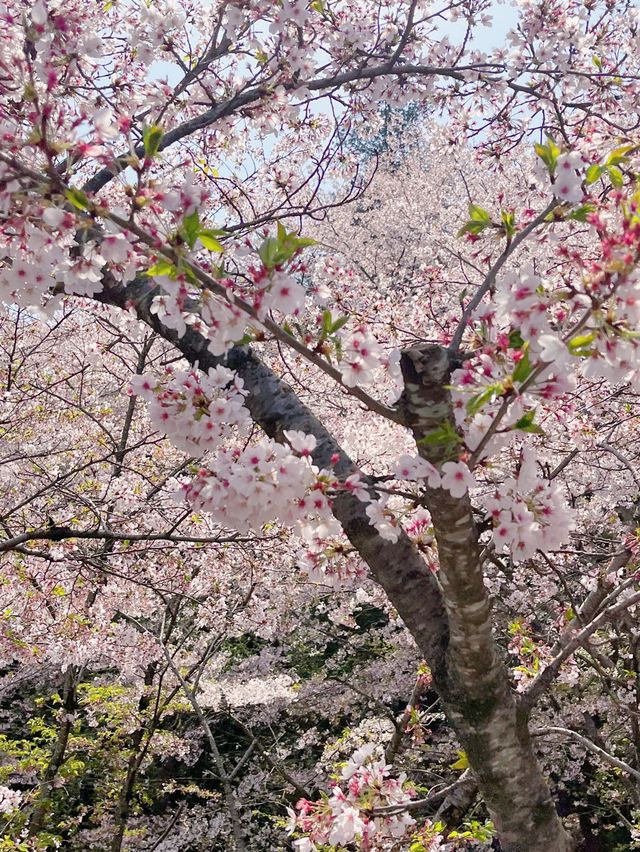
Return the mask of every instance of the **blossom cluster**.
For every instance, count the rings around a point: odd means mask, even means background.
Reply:
[[[340,847],[353,843],[358,849],[376,852],[397,848],[398,843],[409,838],[416,821],[401,807],[411,801],[413,792],[406,782],[406,776],[402,774],[396,778],[391,776],[392,768],[386,763],[379,747],[372,743],[367,743],[355,751],[350,759],[342,766],[339,778],[334,784],[330,795],[317,802],[302,799],[297,804],[297,813],[289,809],[289,832],[303,835],[294,842],[297,852],[313,852],[325,845]],[[388,809],[388,813],[376,813],[376,809]]]
[[[382,349],[376,340],[366,328],[361,327],[345,336],[341,343],[341,361],[342,381],[348,387],[370,384],[373,379],[373,371],[382,365]]]
[[[19,808],[24,794],[17,790],[12,789],[4,785],[0,785],[0,814],[8,814]]]
[[[268,270],[262,267],[254,275],[254,282],[256,289],[253,302],[259,317],[263,319],[270,311],[275,310],[285,315],[297,315],[303,310],[305,303],[305,291],[303,286],[288,272],[282,269]]]
[[[582,186],[584,178],[584,163],[581,153],[572,151],[560,155],[557,159],[553,189],[555,197],[562,201],[571,204],[579,203],[585,195]]]
[[[160,378],[147,374],[134,376],[130,383],[131,392],[145,398],[152,424],[167,435],[176,447],[196,457],[200,457],[219,446],[223,439],[231,435],[236,427],[243,427],[249,424],[249,415],[244,403],[243,382],[234,372],[222,366],[217,366],[206,373],[193,369],[178,371],[167,369],[164,377]]]
[[[476,480],[464,461],[449,461],[444,463],[438,471],[432,464],[418,456],[404,454],[393,467],[393,476],[398,480],[423,482],[431,489],[442,489],[455,498],[460,498],[471,488],[475,486]],[[386,495],[374,501],[367,492],[360,495],[360,499],[369,504],[365,509],[370,524],[374,526],[381,537],[392,542],[397,542],[401,529],[398,518],[388,504],[388,499]]]
[[[512,674],[518,692],[524,692],[529,684],[553,659],[552,648],[541,639],[536,637],[530,624],[518,619],[509,625],[510,640],[508,646],[509,652],[519,660],[519,664],[512,668]],[[570,658],[563,665],[557,682],[574,685],[579,677],[579,669],[575,658]],[[562,627],[567,626],[563,619]]]
[[[429,488],[434,489],[440,488],[448,492],[455,498],[459,498],[470,488],[476,484],[472,474],[465,462],[460,461],[456,462],[450,461],[444,463],[439,471],[429,462],[419,456],[403,455],[396,464],[394,470],[394,477],[400,480],[417,481],[424,480]]]
[[[240,309],[233,304],[233,295],[229,290],[229,299],[220,298],[207,290],[197,291],[189,284],[183,276],[172,277],[165,275],[156,275],[153,280],[163,289],[153,299],[150,309],[167,327],[176,330],[180,337],[184,336],[189,327],[203,336],[208,342],[208,350],[215,356],[223,355],[239,339],[243,336],[247,317]],[[222,280],[221,285],[231,283]]]
[[[517,476],[505,478],[489,497],[484,498],[483,503],[489,519],[493,524],[493,541],[499,551],[508,546],[514,559],[520,561],[532,558],[536,551],[548,552],[558,549],[565,543],[572,525],[573,517],[558,488],[541,480],[537,475],[535,453],[531,448],[522,451],[520,469]]]
[[[13,303],[25,308],[46,306],[50,314],[59,306],[60,298],[53,295],[55,288],[71,295],[91,297],[102,290],[102,271],[105,261],[93,242],[85,244],[81,252],[69,254],[68,239],[59,240],[46,230],[26,222],[20,234],[2,235],[4,263],[0,270],[0,302]],[[44,221],[49,222],[61,215],[64,220],[66,214],[47,207],[44,211]],[[72,223],[75,218],[68,216]],[[0,163],[0,179],[2,166]]]
[[[264,524],[277,520],[289,527],[309,517],[328,512],[328,502],[321,490],[308,494],[317,481],[309,460],[294,455],[289,448],[266,438],[243,450],[222,448],[213,458],[208,467],[201,469],[193,481],[183,486],[182,495],[196,510],[208,512],[223,526],[240,530],[259,530]]]
[[[313,582],[339,589],[357,580],[362,580],[366,575],[366,569],[358,554],[346,545],[340,524],[330,515],[320,521],[302,524],[301,529],[302,546],[296,556],[297,567]]]

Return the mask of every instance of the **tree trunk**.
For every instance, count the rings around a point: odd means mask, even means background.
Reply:
[[[449,627],[449,640],[446,653],[445,677],[440,681],[434,675],[434,683],[443,699],[448,716],[464,749],[496,828],[502,848],[507,852],[566,852],[574,847],[556,812],[549,790],[533,752],[525,712],[519,709],[493,635],[490,602],[485,586],[478,536],[468,492],[456,499],[446,489],[427,489],[427,502],[438,547],[440,580]],[[441,346],[420,346],[404,352],[401,363],[405,384],[401,405],[406,422],[413,432],[420,456],[435,465],[442,464],[452,452],[451,444],[423,442],[426,436],[445,425],[456,431],[449,387],[452,366],[448,352]]]

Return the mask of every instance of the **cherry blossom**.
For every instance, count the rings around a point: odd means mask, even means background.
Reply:
[[[484,500],[485,509],[494,526],[493,540],[497,548],[509,547],[515,560],[524,560],[531,558],[538,549],[544,552],[557,550],[565,543],[572,525],[572,515],[558,488],[544,483],[537,475],[535,453],[530,447],[522,452],[517,478],[507,478],[500,485],[494,495]]]
[[[442,472],[441,487],[446,490],[454,497],[461,497],[471,488],[473,488],[476,483],[472,473],[464,462],[446,462],[442,467]]]
[[[394,468],[394,475],[399,479],[417,481],[424,479],[430,488],[436,488],[440,487],[442,480],[440,475],[435,467],[425,460],[418,456],[402,455]]]

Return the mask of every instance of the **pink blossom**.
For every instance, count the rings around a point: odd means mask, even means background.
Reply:
[[[442,467],[441,472],[442,474],[441,487],[446,490],[455,498],[460,498],[471,488],[475,486],[476,482],[472,474],[466,464],[462,462],[446,462]]]

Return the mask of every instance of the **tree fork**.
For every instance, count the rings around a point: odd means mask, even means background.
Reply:
[[[570,852],[574,847],[556,812],[550,791],[533,752],[526,713],[518,708],[500,653],[493,636],[490,601],[485,586],[478,536],[468,492],[456,499],[446,490],[429,488],[426,492],[426,503],[431,515],[439,556],[439,576],[449,628],[444,681],[434,672],[434,682],[445,704],[448,716],[465,751],[497,830],[501,845],[505,852]],[[402,352],[401,365],[405,388],[399,404],[406,424],[411,429],[421,457],[438,467],[457,454],[454,444],[428,440],[429,434],[456,434],[456,428],[449,387],[451,371],[457,366],[443,346],[421,345]]]

